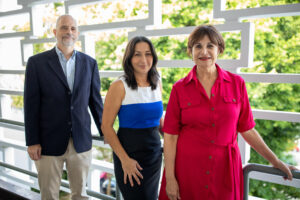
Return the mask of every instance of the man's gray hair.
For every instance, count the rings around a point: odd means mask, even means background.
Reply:
[[[65,17],[68,17],[72,18],[72,19],[75,23],[77,29],[78,29],[77,22],[77,21],[72,15],[68,14],[63,14],[65,15],[62,15],[57,18],[56,25],[56,30],[58,27],[58,25],[61,19]]]

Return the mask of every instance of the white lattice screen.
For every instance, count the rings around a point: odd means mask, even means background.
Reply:
[[[43,25],[41,21],[41,13],[38,8],[39,5],[54,2],[64,2],[65,8],[65,13],[76,14],[71,12],[76,6],[99,2],[107,2],[110,0],[71,0],[67,1],[51,0],[0,0],[0,20],[6,20],[9,27],[9,19],[20,16],[20,20],[29,20],[30,27],[30,31],[6,32],[0,33],[0,74],[23,74],[25,70],[19,68],[26,65],[27,58],[33,54],[33,44],[55,42],[55,38],[41,39],[35,38],[41,34],[40,30]],[[289,83],[300,83],[300,74],[273,74],[251,73],[240,73],[239,68],[253,66],[254,40],[255,27],[253,23],[243,23],[242,19],[293,16],[300,15],[300,4],[295,4],[231,10],[225,10],[226,0],[214,0],[213,9],[213,17],[225,19],[223,24],[216,25],[217,29],[222,32],[228,32],[237,31],[241,33],[241,38],[240,55],[239,59],[218,60],[217,62],[225,69],[239,74],[248,82]],[[162,15],[161,8],[162,0],[148,0],[148,17],[143,19],[97,24],[91,24],[79,26],[81,33],[80,39],[82,50],[91,56],[95,56],[94,40],[85,33],[96,31],[103,31],[115,29],[122,29],[133,28],[134,32],[129,32],[128,38],[138,35],[161,37],[161,36],[188,35],[195,27],[187,27],[164,29],[148,29],[161,23]],[[255,118],[259,119],[284,121],[293,122],[300,122],[300,113],[287,112],[263,110],[258,110],[254,109],[253,111]],[[158,67],[189,67],[193,66],[193,62],[188,60],[159,60]],[[239,138],[239,145],[242,153],[243,163],[247,163],[249,156],[249,149],[243,140]],[[19,95],[23,95],[22,90],[11,90],[7,88],[0,88],[0,94]],[[102,77],[113,76],[117,76],[121,73],[103,73]],[[0,105],[0,118],[1,116],[1,103]]]

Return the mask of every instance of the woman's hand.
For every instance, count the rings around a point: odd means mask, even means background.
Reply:
[[[141,184],[140,179],[143,179],[143,177],[141,173],[140,174],[140,170],[142,170],[142,168],[136,160],[130,158],[122,162],[122,166],[124,174],[124,184],[127,184],[127,176],[132,187],[134,186],[133,179],[133,177],[139,186]]]
[[[297,168],[296,167],[285,164],[285,163],[278,159],[278,160],[272,165],[276,168],[280,170],[286,174],[288,176],[283,178],[286,180],[286,179],[291,180],[292,180],[293,176],[292,175],[291,170],[297,170]]]
[[[292,175],[291,170],[296,170],[298,169],[293,166],[290,166],[284,163],[280,160],[277,157],[265,143],[257,131],[254,128],[252,129],[241,133],[246,142],[247,142],[261,155],[267,160],[276,168],[277,168],[283,172],[288,176],[286,177],[283,178],[285,179],[292,180]]]
[[[176,179],[177,178],[171,178],[166,180],[166,191],[167,195],[170,200],[176,200],[181,199],[180,196],[178,183]]]

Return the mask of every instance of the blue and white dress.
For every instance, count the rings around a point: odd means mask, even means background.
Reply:
[[[162,99],[159,84],[155,90],[153,90],[149,87],[139,87],[135,90],[128,87],[124,77],[121,77],[125,90],[125,96],[118,114],[119,120],[119,129],[117,135],[123,147],[129,156],[131,158],[136,160],[143,169],[141,172],[143,179],[141,179],[141,185],[138,185],[134,180],[134,187],[131,187],[128,178],[126,186],[124,183],[122,166],[118,157],[114,153],[114,167],[116,179],[119,187],[125,200],[156,200],[158,196],[158,187],[159,185],[162,157],[161,145],[159,133],[159,126],[163,111]]]

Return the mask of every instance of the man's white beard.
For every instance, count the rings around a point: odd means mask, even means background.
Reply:
[[[67,47],[72,46],[75,44],[75,41],[71,39],[71,40],[66,41],[65,39],[62,39],[62,44],[65,46],[69,46]]]

